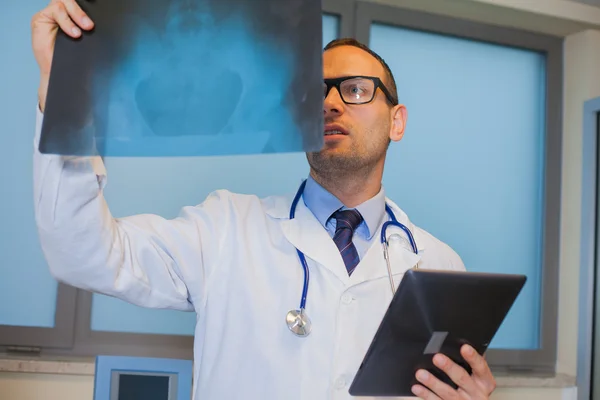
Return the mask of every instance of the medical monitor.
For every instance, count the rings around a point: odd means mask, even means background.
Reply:
[[[191,360],[116,356],[97,356],[96,361],[94,400],[190,400],[192,391],[192,374],[193,364]]]

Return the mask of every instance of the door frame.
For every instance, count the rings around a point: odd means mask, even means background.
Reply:
[[[578,347],[577,384],[577,400],[589,400],[592,392],[592,374],[594,343],[594,333],[595,323],[594,319],[596,298],[595,291],[597,276],[596,272],[600,265],[600,260],[596,259],[596,252],[600,239],[600,235],[596,235],[598,202],[598,169],[600,157],[598,149],[599,139],[600,97],[584,102],[582,153],[582,186],[581,217],[580,265],[579,298]]]

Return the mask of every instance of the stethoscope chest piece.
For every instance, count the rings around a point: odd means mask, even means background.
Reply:
[[[287,313],[286,317],[286,321],[287,325],[291,332],[298,336],[303,337],[307,336],[310,334],[312,326],[311,327],[311,322],[304,310],[300,309],[301,310],[291,310]]]

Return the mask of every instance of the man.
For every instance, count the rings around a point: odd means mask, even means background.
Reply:
[[[405,106],[399,105],[392,73],[377,55],[353,40],[333,42],[324,52],[325,101],[325,144],[322,151],[306,155],[310,165],[310,176],[296,206],[294,219],[289,216],[292,199],[283,196],[264,199],[217,190],[198,206],[184,208],[180,217],[170,221],[154,215],[140,215],[114,220],[101,192],[106,183],[106,173],[101,158],[42,155],[37,151],[54,44],[58,28],[75,38],[94,25],[73,0],[55,0],[32,19],[33,47],[41,72],[34,166],[36,217],[43,249],[54,277],[74,286],[111,295],[141,306],[196,311],[198,320],[195,335],[194,399],[349,399],[348,387],[392,297],[381,248],[376,237],[387,217],[385,202],[414,235],[419,251],[397,249],[392,269],[397,285],[404,271],[418,263],[421,268],[465,269],[460,259],[449,247],[414,225],[385,195],[381,183],[386,152],[390,142],[402,139],[407,117]],[[418,371],[414,394],[424,399],[488,399],[496,384],[485,360],[466,345],[461,352],[473,369],[472,375],[439,353],[433,360],[460,388],[455,390],[424,371]],[[285,324],[284,315],[298,304],[304,277],[297,249],[304,254],[310,273],[307,308],[312,320],[312,332],[306,337],[295,336]]]

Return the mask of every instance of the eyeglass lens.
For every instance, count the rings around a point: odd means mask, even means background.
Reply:
[[[372,80],[363,78],[351,78],[341,82],[339,86],[339,91],[342,98],[345,102],[352,103],[362,103],[371,101],[375,91],[375,85]],[[324,84],[324,94],[327,95],[327,86]]]

